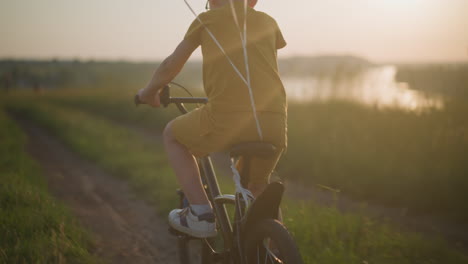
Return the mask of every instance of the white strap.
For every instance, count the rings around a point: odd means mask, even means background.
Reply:
[[[240,174],[236,167],[236,163],[238,162],[239,158],[231,158],[231,168],[234,174],[233,177],[236,189],[236,193],[240,193],[245,203],[246,209],[250,204],[250,202],[254,200],[254,197],[252,193],[247,189],[242,186]]]

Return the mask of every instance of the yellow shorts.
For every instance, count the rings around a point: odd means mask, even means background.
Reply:
[[[252,112],[213,113],[208,106],[203,106],[176,118],[172,123],[172,132],[177,141],[186,146],[191,153],[195,156],[200,157],[208,155],[209,153],[227,150],[233,145],[244,142],[260,141]],[[258,112],[257,114],[263,134],[264,142],[268,142],[273,144],[281,150],[286,148],[287,142],[286,134],[287,130],[286,122],[286,114],[269,112]],[[252,160],[250,179],[252,183],[257,182],[263,182],[268,179],[271,173],[279,159],[281,152],[280,150],[277,156],[267,159],[256,158]]]

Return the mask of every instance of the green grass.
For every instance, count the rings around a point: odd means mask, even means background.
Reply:
[[[394,109],[376,109],[345,102],[334,102],[297,105],[291,105],[289,113],[289,151],[280,164],[282,174],[306,184],[317,183],[340,189],[345,193],[376,203],[408,208],[410,213],[425,213],[448,217],[465,223],[468,218],[468,206],[465,202],[468,198],[468,156],[468,104],[460,101],[448,101],[446,107],[440,111],[434,109],[419,113]]]
[[[286,201],[284,206],[285,222],[295,236],[307,263],[463,263],[467,263],[468,258],[450,247],[446,242],[435,238],[424,238],[419,235],[401,231],[386,224],[376,222],[364,216],[356,214],[342,214],[334,208],[322,207],[312,203],[299,203],[295,201]],[[155,202],[163,215],[178,203],[174,191],[177,187],[174,177],[166,162],[160,146],[146,142],[136,134],[94,113],[76,109],[76,105],[72,107],[42,102],[16,102],[12,106],[17,111],[46,127],[52,131],[75,150],[118,176],[128,179],[130,183],[145,199]],[[227,183],[222,183],[224,189]]]
[[[91,246],[89,237],[76,222],[65,207],[56,201],[48,194],[46,184],[40,172],[38,165],[24,152],[26,137],[18,127],[0,110],[0,241],[0,263],[93,263],[97,262],[96,258],[90,255],[88,250]]]
[[[105,118],[99,117],[71,108],[61,107],[44,103],[38,103],[30,107],[30,103],[22,104],[18,103],[9,108],[20,114],[26,115],[33,120],[45,126],[63,141],[65,142],[79,154],[95,162],[108,171],[117,176],[127,178],[134,189],[146,196],[151,201],[157,203],[160,210],[166,212],[177,204],[166,203],[174,197],[177,184],[173,173],[167,164],[166,156],[159,144],[150,144],[142,139],[140,135],[123,127],[117,126]],[[158,188],[148,188],[148,186],[158,186]]]
[[[282,207],[285,218],[284,222],[292,233],[297,241],[305,263],[323,263],[330,264],[353,263],[357,264],[368,263],[390,264],[397,263],[403,264],[424,263],[464,263],[468,261],[468,257],[459,252],[440,238],[434,237],[423,237],[422,235],[402,230],[388,223],[379,223],[363,214],[349,213],[341,213],[334,207],[324,207],[310,202],[286,201]]]
[[[399,109],[379,109],[348,102],[335,102],[299,104],[290,104],[288,129],[289,145],[288,150],[278,166],[280,175],[307,185],[321,184],[337,189],[350,196],[371,202],[409,209],[407,213],[433,215],[449,218],[463,223],[468,221],[468,203],[463,202],[468,199],[468,136],[468,104],[462,100],[453,100],[446,101],[446,107],[442,109],[431,109],[421,112],[408,111]],[[92,89],[66,89],[48,93],[40,98],[33,99],[75,108],[90,114],[102,116],[108,119],[157,132],[162,130],[166,122],[177,115],[177,110],[173,107],[166,109],[153,109],[144,106],[135,108],[132,101],[134,91],[124,90]]]

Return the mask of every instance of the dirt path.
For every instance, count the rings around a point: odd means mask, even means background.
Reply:
[[[42,166],[48,181],[50,191],[69,206],[74,214],[85,227],[91,231],[96,241],[95,254],[112,263],[177,263],[176,240],[168,233],[166,220],[156,215],[155,208],[142,201],[133,194],[126,183],[104,172],[89,162],[84,160],[72,152],[42,129],[30,122],[16,117],[17,122],[29,136],[27,150]]]

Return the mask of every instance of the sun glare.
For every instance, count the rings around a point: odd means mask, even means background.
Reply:
[[[400,9],[415,8],[419,6],[426,5],[430,2],[432,1],[430,0],[383,0],[385,1],[380,1],[381,4],[389,8]]]
[[[433,0],[383,0],[381,1],[375,1],[373,4],[378,5],[390,15],[394,18],[397,16],[410,17],[426,17],[432,8],[433,4],[434,4]]]

